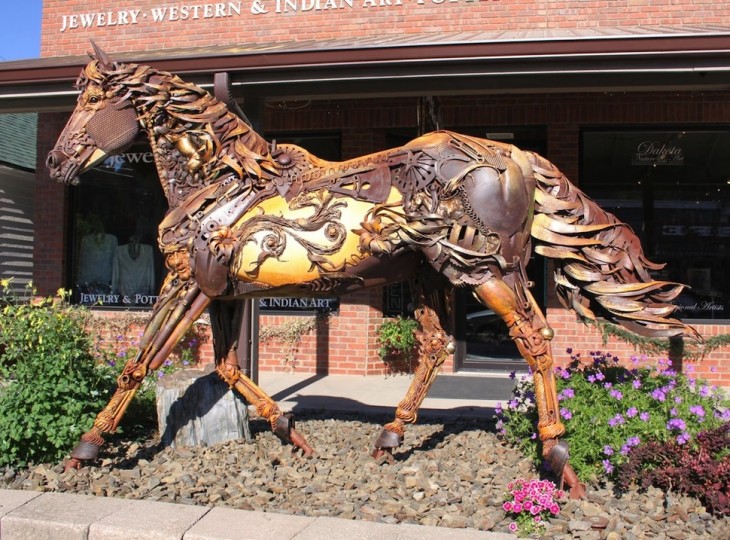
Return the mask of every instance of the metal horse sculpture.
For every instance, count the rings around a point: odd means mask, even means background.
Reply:
[[[420,359],[409,390],[375,443],[374,456],[388,454],[402,442],[406,424],[413,422],[441,364],[453,350],[448,294],[455,287],[469,287],[482,303],[504,319],[511,337],[533,371],[544,457],[577,497],[584,491],[568,461],[567,445],[558,438],[566,431],[559,417],[550,341],[554,334],[529,290],[525,270],[534,241],[538,253],[555,259],[557,291],[563,303],[587,320],[602,316],[641,334],[699,337],[694,330],[669,316],[675,308],[669,303],[683,288],[678,284],[653,280],[649,272],[662,267],[646,261],[638,240],[630,228],[592,202],[546,159],[507,144],[441,131],[424,135],[403,146],[343,162],[327,162],[294,145],[268,143],[224,103],[193,84],[147,66],[112,62],[98,47],[77,81],[79,103],[47,161],[52,176],[63,183],[77,183],[77,176],[110,155],[123,151],[142,130],[148,137],[170,210],[159,227],[159,244],[169,270],[143,337],[141,352],[124,367],[115,394],[71,454],[70,467],[96,457],[106,434],[114,431],[143,378],[162,364],[172,348],[207,307],[211,314],[217,373],[267,419],[277,435],[311,455],[312,449],[270,397],[242,373],[235,355],[244,297],[333,295],[411,278],[417,302]]]

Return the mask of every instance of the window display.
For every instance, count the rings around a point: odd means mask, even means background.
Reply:
[[[71,248],[71,281],[72,299],[78,303],[90,306],[99,305],[106,307],[150,307],[154,304],[164,271],[163,259],[156,247],[157,225],[163,218],[166,205],[154,165],[151,151],[147,145],[138,144],[122,155],[111,157],[91,171],[82,176],[80,184],[72,189],[72,211],[74,215]]]
[[[631,225],[641,238],[647,254],[654,261],[668,263],[656,278],[688,283],[690,287],[676,301],[684,319],[730,319],[730,275],[727,270],[730,263],[730,163],[730,129],[682,129],[625,129],[621,130],[587,129],[582,134],[581,171],[581,188],[598,201],[600,205]]]

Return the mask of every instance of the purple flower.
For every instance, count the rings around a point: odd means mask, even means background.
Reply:
[[[558,394],[558,400],[561,401],[567,399],[573,398],[575,396],[575,392],[574,389],[570,388],[566,388]]]
[[[670,411],[670,415],[673,416],[677,416],[677,412],[676,408],[671,408]]]
[[[666,423],[666,428],[671,431],[671,430],[684,431],[686,428],[686,424],[682,419],[678,418],[672,418]]]
[[[573,349],[569,347],[569,348],[566,349],[566,353],[570,355],[571,353],[572,355]]]
[[[604,469],[607,474],[611,474],[613,472],[614,468],[613,466],[608,459],[606,459],[602,461],[602,462]]]
[[[614,427],[618,425],[621,425],[625,423],[625,419],[624,418],[621,414],[618,414],[608,421],[609,426]]]
[[[647,412],[641,412],[639,416],[640,419],[645,422],[649,420],[650,416],[651,415]]]
[[[508,408],[511,409],[517,409],[519,405],[518,401],[514,399],[513,399],[508,402]]]
[[[638,410],[637,408],[633,406],[626,410],[626,415],[628,418],[632,418],[634,417],[638,414]]]
[[[116,356],[120,358],[125,357],[126,355],[126,350],[120,350],[117,354]]]
[[[502,415],[503,413],[502,405],[501,402],[497,402],[495,409],[495,413],[498,415]]]
[[[533,432],[531,436],[531,440],[536,440],[537,438],[537,433],[535,433]]]
[[[614,454],[614,450],[612,446],[608,445],[605,445],[603,451],[604,454],[608,456],[612,455]]]
[[[569,421],[572,417],[572,413],[569,409],[565,408],[561,408],[560,411],[560,416],[564,419]]]
[[[590,376],[589,374],[587,378],[588,382],[592,383],[596,381],[596,376],[592,374]]]
[[[604,374],[602,372],[598,372],[597,374],[596,372],[596,379],[600,381],[604,380],[605,378]]]
[[[611,382],[607,382],[603,385],[605,389],[610,389],[612,388],[612,384]]]
[[[699,405],[692,405],[694,406],[690,406],[689,411],[702,419],[705,415],[705,410],[703,406]]]
[[[632,381],[632,385],[634,389],[639,389],[642,385],[640,380],[639,379],[635,379]]]
[[[689,441],[691,437],[690,436],[687,432],[684,432],[679,435],[678,435],[676,439],[677,443],[681,445],[685,444]]]
[[[510,372],[509,377],[512,381],[513,380],[516,378],[516,371],[512,371],[513,372]]]
[[[702,397],[706,397],[710,396],[711,392],[709,387],[706,385],[702,385],[700,388],[699,392]]]
[[[623,396],[622,392],[621,392],[617,390],[611,390],[610,394],[611,396],[612,397],[620,401],[621,399],[622,401]]]
[[[716,366],[712,366],[710,369],[711,372],[713,373],[717,372],[717,368]]]
[[[665,401],[666,397],[666,396],[665,392],[661,389],[656,389],[652,391],[651,396],[653,398],[661,402]]]
[[[620,452],[620,454],[624,456],[628,455],[629,452],[631,447],[627,444],[625,444],[621,447]]]
[[[674,402],[678,404],[682,403],[682,398],[680,396],[676,396],[674,399]]]
[[[640,438],[637,436],[633,436],[628,439],[626,444],[631,447],[638,446],[640,443]]]

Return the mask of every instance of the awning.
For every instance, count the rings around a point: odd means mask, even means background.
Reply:
[[[215,72],[228,72],[236,95],[270,100],[378,96],[478,94],[483,93],[668,90],[730,90],[730,26],[675,27],[668,26],[619,28],[423,34],[362,38],[171,49],[120,54],[109,51],[115,60],[149,64],[201,85],[211,84]],[[0,112],[67,110],[73,106],[76,93],[71,86],[88,57],[73,56],[0,63]]]

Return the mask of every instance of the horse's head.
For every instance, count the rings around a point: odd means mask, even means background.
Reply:
[[[119,65],[110,61],[109,57],[92,42],[94,49],[91,62],[84,68],[76,84],[80,92],[76,108],[47,159],[47,165],[52,177],[61,182],[75,184],[79,175],[104,160],[106,156],[121,152],[132,143],[140,129],[136,111],[127,85],[119,84]]]

